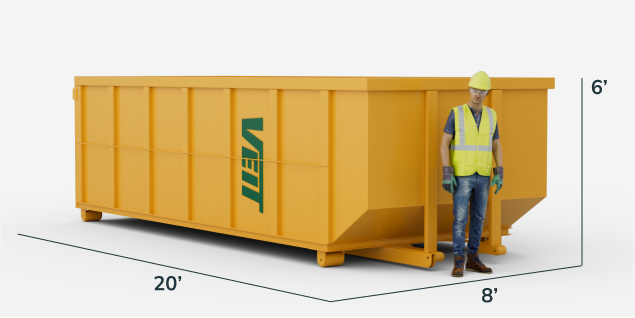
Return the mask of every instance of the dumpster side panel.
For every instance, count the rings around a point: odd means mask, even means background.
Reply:
[[[217,226],[224,226],[223,205],[223,185],[222,181],[223,177],[223,159],[218,157],[201,155],[194,155],[192,158],[192,221]]]
[[[332,228],[333,232],[331,242],[336,242],[339,237],[368,210],[369,195],[368,188],[368,171],[369,167],[368,154],[369,145],[368,132],[369,115],[368,110],[368,92],[346,91],[336,91],[333,95],[333,143],[332,147],[333,151],[332,157],[333,163],[332,200],[333,208],[332,212],[333,219]]]
[[[296,90],[283,90],[282,114],[283,120],[282,126],[283,134],[282,157],[283,161],[319,165],[320,161],[320,148],[318,147],[320,140],[320,128],[318,119],[320,115],[319,109],[320,105],[320,91]]]
[[[223,160],[220,156],[223,152],[223,103],[223,89],[218,89],[197,88],[192,90],[191,97],[191,151],[202,155],[192,155],[191,175],[192,179],[192,221],[218,226],[223,226],[224,217],[223,212]]]
[[[320,174],[319,167],[293,164],[284,164],[282,171],[282,192],[281,227],[281,233],[284,237],[312,242],[318,242],[320,237],[319,209],[320,205],[320,187]]]
[[[144,176],[145,158],[144,154],[145,150],[120,148],[122,149],[117,149],[118,156],[117,157],[118,166],[117,173],[118,187],[117,185],[118,208],[139,213],[144,213],[144,189],[146,186]]]
[[[181,203],[184,196],[182,183],[184,176],[181,170],[182,154],[164,152],[154,152],[154,183],[154,213],[158,216],[175,219],[188,220],[187,212],[183,207]]]
[[[502,200],[501,205],[503,211],[501,221],[502,228],[511,228],[512,225],[528,212],[532,209],[544,199],[544,197],[539,197],[535,198],[527,198],[506,200]]]
[[[114,135],[113,130],[113,89],[108,87],[85,87],[83,97],[83,143],[90,143],[95,145],[84,145],[83,149],[84,157],[84,199],[86,203],[108,207],[114,207],[114,148],[112,148]]]
[[[109,96],[109,87],[85,87],[83,114],[84,120],[83,131],[84,142],[89,143],[105,145],[112,145],[113,129],[112,121],[113,113],[112,96]]]
[[[447,234],[452,234],[453,230],[453,224],[454,220],[453,211],[453,204],[452,203],[448,204],[439,204],[437,211],[437,221],[438,225],[437,230],[438,235]],[[470,226],[468,225],[466,228]],[[444,191],[446,190],[441,190]]]
[[[408,91],[400,92],[389,91],[385,92],[369,92],[369,205],[370,209],[381,209],[397,207],[422,207],[422,191],[423,133],[423,108],[422,91]]]
[[[110,207],[114,207],[113,196],[113,187],[112,176],[113,164],[112,157],[113,155],[112,148],[108,147],[93,145],[86,145],[84,148],[84,193],[84,199],[86,203],[99,206]]]
[[[120,146],[142,148],[146,147],[144,138],[148,135],[144,130],[146,126],[145,123],[148,119],[147,109],[144,104],[143,88],[139,87],[118,87],[118,105],[117,112],[118,116],[117,129],[118,127],[116,144]]]
[[[503,200],[512,199],[540,197],[546,197],[547,171],[547,90],[504,90],[503,95],[503,122],[499,126],[501,141],[504,152],[505,182],[505,189],[499,193]]]
[[[117,87],[118,96],[116,126],[116,145],[124,147],[128,147],[145,148],[145,142],[144,138],[147,138],[148,132],[144,130],[148,127],[147,124],[149,113],[147,108],[144,104],[143,88],[139,87]],[[145,182],[144,175],[144,170],[146,166],[145,158],[146,150],[139,149],[117,148],[117,179],[118,183],[117,188],[118,208],[139,213],[144,213]]]
[[[282,184],[281,191],[281,210],[280,234],[286,237],[313,242],[318,242],[320,237],[320,169],[320,144],[322,132],[320,128],[320,110],[321,92],[305,90],[284,90],[282,94],[281,115],[282,134],[281,139],[281,156],[280,160],[285,162],[281,167],[280,175]]]
[[[368,208],[364,210],[344,211],[355,218],[344,231],[336,235],[335,243],[362,241],[382,240],[423,235],[424,219],[422,196],[423,140],[423,93],[419,91],[385,91],[381,92],[368,92],[368,125],[368,182]],[[340,164],[341,153],[337,152],[337,169],[336,198],[340,192]],[[337,116],[342,110],[341,100],[338,99]],[[342,132],[338,131],[337,143],[341,141]],[[340,210],[336,209],[338,220],[342,219]]]
[[[182,151],[183,122],[181,118],[180,106],[182,94],[181,88],[155,88],[154,95],[153,123],[152,142],[153,148],[162,151],[154,151],[149,154],[153,157],[154,203],[154,214],[163,217],[182,220],[188,220],[188,212],[183,202],[185,196],[183,182],[186,176],[181,168],[185,154],[175,153]]]
[[[382,91],[380,92],[369,92],[368,115],[368,190],[369,208],[343,233],[337,238],[337,242],[380,240],[423,235],[424,221],[422,194],[423,142],[423,93],[419,91]]]
[[[501,144],[504,150],[505,184],[505,189],[500,191],[501,199],[501,228],[508,228],[546,197],[547,175],[547,90],[504,90],[502,95],[503,103],[501,120],[499,127]],[[489,229],[488,225],[483,229]]]
[[[215,155],[221,155],[223,152],[223,141],[221,137],[223,133],[222,129],[223,125],[222,111],[223,99],[223,89],[195,88],[191,94],[192,101],[191,104],[191,125],[192,137],[191,135],[192,152]]]
[[[264,181],[268,176],[264,172],[263,155],[267,157],[267,145],[266,134],[268,127],[264,127],[264,118],[267,114],[269,102],[269,90],[239,89],[235,91],[235,101],[233,107],[235,107],[234,128],[233,132],[235,141],[233,147],[234,158],[230,159],[234,162],[232,174],[234,189],[233,201],[234,207],[234,228],[257,233],[270,234],[269,221],[271,213],[264,210],[264,194],[267,190],[264,186]],[[241,161],[240,156],[258,159]]]
[[[154,149],[160,150],[177,151],[182,151],[182,125],[180,108],[181,96],[181,88],[154,88],[154,105],[153,120],[154,124],[153,139]]]

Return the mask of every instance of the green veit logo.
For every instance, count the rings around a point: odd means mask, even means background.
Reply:
[[[263,118],[247,118],[242,120],[242,136],[256,151],[242,146],[242,167],[247,169],[242,169],[242,180],[257,188],[258,192],[242,184],[242,195],[258,203],[259,203],[259,211],[263,214],[263,176],[264,172],[263,165],[263,141],[256,137],[249,130],[263,131]]]

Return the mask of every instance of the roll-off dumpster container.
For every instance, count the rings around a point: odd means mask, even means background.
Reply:
[[[438,151],[444,125],[451,108],[468,102],[468,78],[326,77],[75,77],[76,169],[76,202],[84,221],[99,220],[103,212],[317,250],[317,261],[322,267],[342,264],[346,253],[430,268],[445,258],[437,250],[437,241],[452,241],[452,196],[441,188],[442,165]],[[546,196],[547,168],[547,89],[554,89],[554,78],[494,78],[491,89],[483,104],[496,110],[504,154],[507,185],[495,196],[491,190],[479,252],[496,255],[506,254],[501,239],[515,222]],[[425,243],[423,248],[412,247],[416,243]]]

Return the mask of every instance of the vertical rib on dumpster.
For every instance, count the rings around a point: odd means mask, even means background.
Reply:
[[[280,97],[279,99],[280,91],[275,89],[269,90],[269,110],[264,122],[265,129],[269,134],[267,139],[268,149],[266,158],[273,162],[265,162],[267,175],[269,176],[266,180],[265,188],[269,189],[265,193],[265,197],[264,202],[266,211],[272,211],[271,214],[269,229],[271,235],[279,235],[280,221],[279,205],[280,203],[279,197],[280,185],[279,171],[280,163],[277,162],[280,158],[279,138],[281,138],[280,129],[282,124],[279,120],[280,112]]]
[[[493,195],[497,187],[490,188],[487,208],[487,212],[489,212],[489,219],[487,222],[489,229],[488,239],[486,239],[480,244],[479,251],[484,254],[501,255],[506,254],[506,248],[502,246],[501,229],[501,202],[502,194]],[[491,107],[496,113],[497,121],[499,132],[502,131],[503,121],[503,104],[502,106],[503,90],[492,90],[490,96],[490,103]],[[498,166],[499,162],[496,162],[496,166]]]
[[[108,128],[103,133],[107,134],[106,138],[108,146],[106,150],[108,154],[107,162],[106,166],[108,178],[105,182],[107,190],[107,195],[108,207],[117,208],[116,203],[116,168],[117,160],[116,156],[117,154],[115,146],[116,122],[115,113],[116,106],[115,91],[115,87],[111,86],[108,86],[106,106],[105,104],[107,114],[106,118],[103,118]]]
[[[83,135],[83,114],[82,110],[83,104],[82,102],[83,98],[83,86],[76,86],[75,113],[75,129],[76,171],[76,207],[79,203],[84,202],[83,193],[83,165],[84,167],[83,160],[84,159],[83,150],[84,146],[81,144],[84,142],[82,137]]]
[[[425,91],[425,126],[425,167],[424,171],[425,177],[424,197],[424,224],[425,228],[424,235],[424,251],[430,253],[437,252],[437,156],[438,152],[437,148],[437,135],[438,91]]]
[[[182,150],[185,154],[182,154],[182,193],[183,207],[187,220],[193,220],[191,198],[192,198],[191,183],[191,155],[188,154],[191,152],[191,142],[190,133],[191,129],[190,106],[190,95],[192,90],[188,88],[181,88],[181,101],[180,106],[182,125]]]
[[[330,92],[326,90],[322,90],[320,98],[320,124],[319,122],[320,136],[320,197],[319,201],[320,206],[319,210],[320,218],[320,243],[327,244],[330,242],[330,198],[329,194],[330,190],[330,138]]]
[[[152,182],[152,173],[153,169],[152,162],[152,153],[151,149],[155,146],[152,143],[152,132],[153,126],[152,122],[153,118],[152,113],[152,89],[149,87],[143,87],[143,103],[142,107],[143,113],[142,121],[139,123],[142,127],[143,135],[142,135],[144,151],[143,166],[143,196],[144,208],[143,212],[149,214],[153,214],[152,207],[152,193],[153,189]]]
[[[118,112],[119,104],[118,91],[118,87],[109,86],[109,91],[110,105],[112,108],[112,120],[111,124],[112,128],[111,139],[111,151],[110,149],[112,160],[112,177],[111,179],[113,192],[112,199],[112,207],[119,208],[119,182],[118,177],[119,171],[119,149],[116,147],[119,145],[118,134],[119,119]]]
[[[224,125],[225,125],[223,141],[224,141],[224,149],[223,153],[224,157],[223,178],[226,185],[222,188],[225,190],[224,197],[224,226],[230,228],[234,226],[233,222],[234,196],[234,186],[232,172],[234,171],[233,164],[233,159],[231,158],[234,154],[232,153],[234,146],[234,129],[235,123],[234,108],[234,97],[235,93],[233,89],[223,89],[223,109]]]

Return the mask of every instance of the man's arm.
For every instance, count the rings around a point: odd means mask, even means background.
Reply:
[[[503,158],[502,147],[500,141],[500,139],[494,139],[492,145],[492,150],[495,162],[496,162],[496,167],[503,167]]]
[[[440,151],[442,162],[444,167],[450,167],[449,152],[449,146],[454,135],[443,132],[443,134],[441,142]]]

